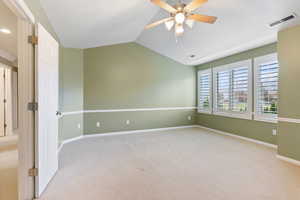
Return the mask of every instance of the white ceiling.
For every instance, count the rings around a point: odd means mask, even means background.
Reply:
[[[157,12],[159,9],[148,1],[140,0],[131,0],[129,1],[121,0],[44,0],[41,3],[60,40],[65,47],[83,48],[87,48],[114,44],[134,41],[139,35],[145,26]]]
[[[177,43],[173,32],[168,32],[163,25],[154,28],[149,30],[143,30],[144,26],[147,24],[168,16],[167,12],[151,4],[149,0],[132,0],[128,1],[120,0],[43,0],[41,2],[63,45],[67,47],[80,48],[87,48],[134,41],[165,56],[187,65],[194,65],[204,63],[212,60],[266,44],[277,41],[277,32],[284,27],[300,23],[300,17],[297,18],[285,24],[272,28],[268,27],[269,23],[273,22],[293,13],[300,15],[300,0],[210,0],[194,13],[198,13],[217,16],[219,20],[214,24],[196,23],[193,29],[186,28],[185,36],[178,38]],[[169,0],[169,4],[175,4],[177,0]],[[188,57],[193,54],[197,56],[192,59]],[[188,2],[192,0],[185,0],[182,2]]]
[[[0,0],[0,29],[3,28],[9,29],[11,32],[11,34],[5,34],[1,32],[0,33],[0,56],[5,58],[10,61],[15,61],[17,57],[17,18],[2,1],[3,0]]]

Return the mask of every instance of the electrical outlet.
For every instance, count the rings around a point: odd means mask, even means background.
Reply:
[[[77,128],[80,129],[81,128],[81,124],[79,124],[81,123],[77,124]]]
[[[191,116],[188,116],[188,119],[189,121],[193,119],[192,118]]]
[[[277,135],[277,130],[275,129],[272,130],[272,135],[275,135],[273,136]]]
[[[130,124],[130,120],[126,120],[126,124],[129,125]]]
[[[101,126],[100,122],[97,122],[96,125],[96,127],[100,127]]]

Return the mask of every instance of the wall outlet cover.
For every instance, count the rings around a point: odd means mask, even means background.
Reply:
[[[100,122],[97,122],[96,125],[98,127],[102,126],[101,125]]]
[[[191,116],[188,116],[188,119],[189,121],[193,119],[192,118]]]
[[[129,125],[130,124],[130,120],[126,120],[126,124]]]
[[[272,130],[272,135],[275,135],[273,136],[277,135],[277,130],[275,129]]]
[[[80,129],[81,128],[81,124],[77,124],[77,128]]]

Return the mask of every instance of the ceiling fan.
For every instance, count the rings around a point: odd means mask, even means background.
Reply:
[[[180,2],[176,5],[172,6],[161,0],[150,0],[151,2],[169,12],[170,13],[170,17],[158,21],[150,24],[145,27],[145,29],[149,29],[161,24],[165,23],[166,28],[170,31],[174,26],[175,34],[176,36],[180,36],[183,35],[184,31],[184,24],[185,24],[190,28],[192,28],[195,21],[208,23],[213,24],[217,19],[217,17],[203,15],[199,14],[195,14],[191,13],[193,11],[200,7],[200,6],[208,1],[209,0],[194,0],[188,4],[185,4]]]

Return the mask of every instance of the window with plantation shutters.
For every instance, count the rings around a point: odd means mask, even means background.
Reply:
[[[251,119],[251,110],[252,106],[251,102],[252,98],[251,93],[252,84],[251,73],[251,60],[248,60],[240,62],[234,63],[224,66],[217,67],[213,69],[214,93],[214,113],[227,116],[243,118]]]
[[[249,82],[248,84],[249,74],[249,70],[247,65],[246,67],[242,67],[233,69],[232,72],[232,111],[237,112],[247,112],[248,110],[248,93],[252,91],[250,91],[248,90]]]
[[[229,111],[230,109],[230,98],[231,90],[230,92],[231,86],[231,75],[230,70],[226,70],[228,71],[223,71],[217,72],[216,79],[217,77],[217,91],[216,95],[217,111]]]
[[[212,90],[211,81],[211,69],[207,69],[209,70],[203,70],[198,72],[198,111],[201,112],[211,113],[212,104],[211,99],[211,88]]]
[[[255,78],[254,76],[255,84],[255,120],[272,121],[276,121],[277,117],[278,109],[278,87],[279,69],[279,65],[277,59],[277,54],[272,54],[260,57],[255,59]]]

